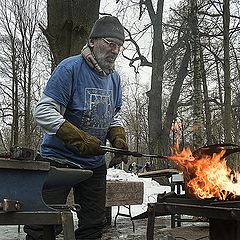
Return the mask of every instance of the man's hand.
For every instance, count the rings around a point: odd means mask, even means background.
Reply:
[[[81,156],[90,156],[103,155],[106,153],[100,147],[102,144],[101,140],[97,138],[78,128],[66,120],[58,130],[56,134],[58,138],[59,138],[63,141],[66,146],[73,150],[78,151]]]
[[[114,127],[109,129],[107,137],[114,148],[125,149],[123,150],[128,150],[128,146],[126,142],[126,135],[124,129],[121,127]],[[115,154],[115,155],[109,164],[109,168],[113,167],[123,162],[126,164],[127,164],[128,160],[128,156],[120,154]]]

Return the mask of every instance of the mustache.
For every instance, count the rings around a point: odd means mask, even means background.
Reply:
[[[116,54],[112,54],[105,57],[107,58],[105,59],[110,60],[114,60],[115,61],[117,57],[117,55]]]

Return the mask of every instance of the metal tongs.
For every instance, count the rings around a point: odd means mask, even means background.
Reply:
[[[108,152],[124,155],[138,157],[149,157],[149,155],[140,153],[135,151],[126,150],[112,147],[106,146],[101,145],[101,147],[100,145],[101,149],[107,152]]]
[[[130,156],[137,157],[142,157],[157,158],[172,159],[172,156],[153,155],[149,154],[142,153],[134,151],[126,150],[112,147],[100,145],[101,149],[107,152],[109,152],[117,154]]]
[[[222,159],[233,153],[240,152],[240,146],[235,144],[216,144],[212,145],[209,145],[201,147],[192,152],[192,156],[188,159],[192,161],[199,159],[204,156],[211,156],[215,153],[219,153],[224,150],[225,152],[222,157]],[[183,160],[187,158],[183,157],[170,156],[154,155],[142,153],[141,153],[134,151],[127,150],[106,146],[100,145],[101,149],[107,152],[115,153],[123,155],[131,156],[136,157],[142,157],[157,158],[161,158],[171,160],[176,160],[176,159],[180,160],[180,158]]]

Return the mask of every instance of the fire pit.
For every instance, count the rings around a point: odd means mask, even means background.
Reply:
[[[174,162],[180,172],[183,172],[185,189],[185,195],[181,196],[176,196],[172,194],[166,194],[166,196],[159,195],[157,203],[149,204],[147,213],[148,219],[147,240],[152,240],[153,236],[155,216],[182,214],[194,216],[201,216],[209,218],[210,232],[210,240],[236,240],[240,239],[240,203],[239,199],[240,193],[240,186],[238,182],[239,175],[239,171],[232,171],[228,166],[225,157],[233,153],[240,152],[240,146],[233,144],[215,144],[201,147],[192,152],[188,146],[180,152],[179,146],[173,147],[171,156],[153,155],[146,154],[102,146],[105,151],[138,157],[146,157],[164,159]],[[133,218],[138,219],[146,217],[146,212]]]
[[[193,152],[188,148],[182,150],[176,149],[175,155],[170,158],[169,159],[174,161],[183,172],[185,185],[185,195],[178,195],[173,192],[165,194],[159,194],[157,202],[148,206],[148,219],[147,240],[152,240],[154,227],[155,216],[182,214],[186,215],[206,217],[209,219],[209,232],[210,240],[236,240],[240,239],[240,203],[239,199],[240,191],[240,186],[238,182],[239,175],[238,171],[232,171],[227,165],[226,156],[234,152],[239,152],[240,150],[239,146],[232,144],[218,144],[199,148]]]
[[[210,200],[188,199],[185,195],[169,194],[163,195],[159,194],[157,203],[153,203],[148,205],[148,219],[147,236],[147,240],[153,240],[153,232],[154,228],[155,216],[160,216],[178,214],[182,214],[194,216],[201,216],[209,218],[209,235],[211,240],[236,240],[240,239],[240,201],[218,201]]]

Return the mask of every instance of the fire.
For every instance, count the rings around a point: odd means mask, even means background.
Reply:
[[[197,198],[201,199],[205,199],[212,198],[220,200],[234,199],[235,197],[240,195],[240,184],[236,181],[238,173],[234,173],[227,165],[227,161],[223,157],[225,150],[220,151],[220,153],[214,153],[210,156],[211,155],[205,155],[198,157],[193,157],[191,150],[189,148],[185,148],[183,151],[179,151],[179,149],[175,147],[174,151],[174,155],[169,158],[174,161],[180,168],[184,175],[185,181],[190,192]],[[233,174],[235,179],[233,181]]]

